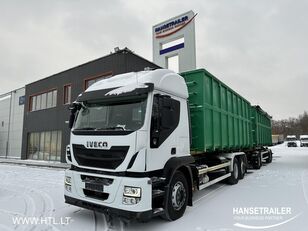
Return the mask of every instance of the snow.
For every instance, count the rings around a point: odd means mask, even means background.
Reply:
[[[119,95],[124,93],[131,92],[138,88],[147,88],[148,86],[149,85],[139,84],[129,84],[131,85],[122,86],[124,87],[119,87],[106,93],[105,95],[107,96],[110,95]]]
[[[137,84],[138,82],[137,73],[135,72],[129,72],[131,73],[126,73],[117,75],[110,78],[103,79],[91,85],[86,91],[86,92],[90,91],[94,91],[104,89],[112,88],[121,86]],[[140,75],[147,73],[145,72],[140,72]]]
[[[56,169],[21,166],[6,164],[0,164],[0,230],[34,231],[43,230],[67,231],[74,230],[135,230],[169,230],[197,230],[217,231],[222,230],[248,230],[252,229],[267,230],[305,230],[308,225],[308,148],[288,148],[283,144],[271,148],[275,155],[272,164],[264,164],[260,170],[250,170],[243,180],[232,186],[221,183],[216,184],[202,191],[194,192],[194,207],[188,207],[183,217],[173,222],[168,222],[156,217],[146,223],[141,223],[133,221],[127,222],[115,217],[109,217],[99,213],[65,204],[63,196],[63,185],[64,169]],[[13,224],[13,217],[53,217],[57,222],[68,217],[70,221],[68,225],[64,224],[18,225]],[[264,208],[273,209],[289,208],[291,212],[286,215],[266,216],[259,216],[248,215],[244,216],[238,215],[233,211],[247,208],[260,209]]]
[[[167,69],[158,69],[151,71],[147,71],[133,72],[122,74],[116,75],[111,78],[107,78],[96,82],[87,88],[85,92],[95,91],[104,89],[117,88],[115,92],[119,94],[118,92],[128,92],[147,83],[153,83],[155,88],[155,89],[159,90],[181,97],[187,98],[188,96],[187,87],[185,83],[184,78],[172,71]]]

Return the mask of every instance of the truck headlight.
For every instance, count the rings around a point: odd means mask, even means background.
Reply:
[[[132,197],[123,196],[123,198],[122,203],[126,205],[133,205],[139,203],[139,201],[142,199],[138,198]]]
[[[123,195],[125,196],[132,197],[140,198],[141,196],[141,188],[139,187],[124,186],[124,191]]]
[[[66,148],[66,158],[68,163],[72,162],[71,154],[70,145],[67,145]]]
[[[71,185],[71,177],[69,176],[65,176],[65,185]]]
[[[69,192],[71,192],[71,185],[65,185],[65,190]]]
[[[64,185],[65,183],[65,189],[66,191],[71,192],[71,189],[72,185],[71,187],[72,182],[71,181],[71,177],[67,176],[65,176]]]

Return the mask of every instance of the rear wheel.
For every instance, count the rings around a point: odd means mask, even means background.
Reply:
[[[186,179],[182,172],[176,171],[170,183],[170,185],[166,199],[165,204],[165,213],[163,217],[165,219],[171,221],[176,220],[181,217],[182,217],[186,209],[188,198],[189,193],[188,190],[188,184]]]
[[[237,178],[242,179],[243,179],[245,175],[246,171],[246,164],[243,156],[240,156],[239,159],[239,177]]]
[[[258,153],[256,159],[256,161],[253,167],[255,168],[253,169],[260,169],[262,165],[262,162],[261,153]]]
[[[234,158],[233,163],[233,171],[231,172],[231,176],[227,179],[227,183],[233,185],[238,183],[239,177],[239,173],[240,169],[238,160],[236,159],[238,158]]]

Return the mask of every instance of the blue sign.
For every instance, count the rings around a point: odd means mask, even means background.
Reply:
[[[20,96],[19,99],[19,105],[24,105],[25,103],[25,96]]]
[[[180,44],[175,45],[168,48],[167,48],[160,50],[160,55],[168,53],[172,51],[178,50],[179,49],[184,48],[184,43],[180,43]]]

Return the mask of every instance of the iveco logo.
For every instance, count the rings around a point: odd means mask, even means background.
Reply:
[[[86,143],[86,147],[89,148],[101,148],[108,147],[108,143],[106,142],[89,141],[88,141]]]

